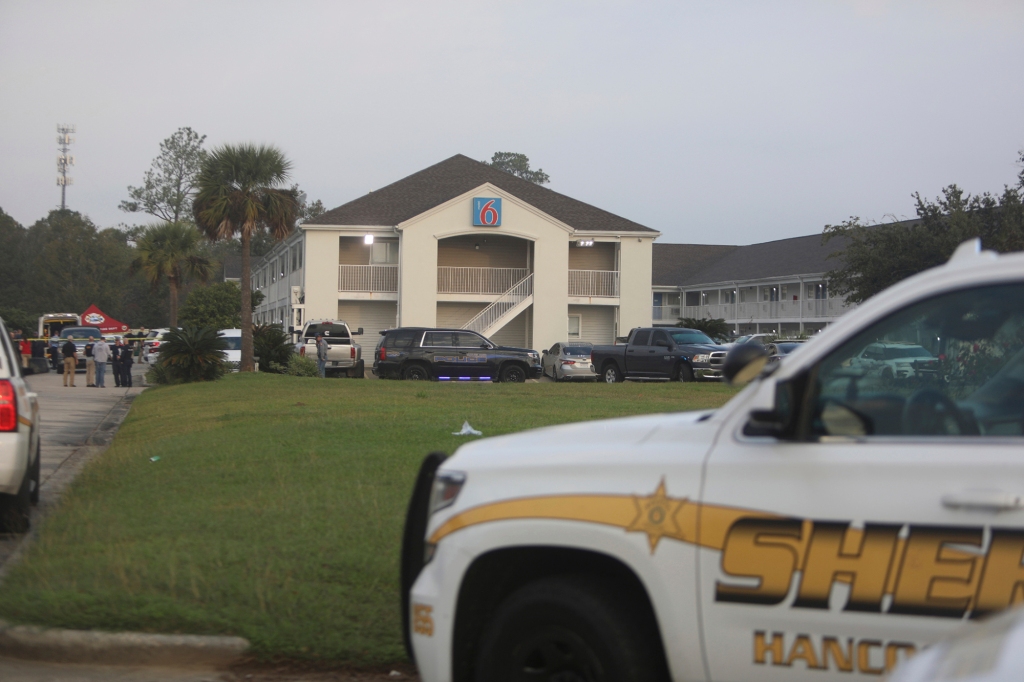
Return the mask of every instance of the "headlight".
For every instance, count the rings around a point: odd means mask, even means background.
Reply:
[[[430,499],[430,515],[454,503],[467,477],[463,472],[453,471],[439,471],[435,477]]]
[[[710,354],[698,354],[693,357],[693,361],[699,363],[704,363],[709,362],[710,358]]]

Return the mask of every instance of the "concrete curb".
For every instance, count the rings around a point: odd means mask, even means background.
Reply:
[[[108,665],[134,665],[225,668],[241,659],[250,646],[248,640],[239,637],[126,633],[54,629],[31,626],[11,626],[0,620],[0,653],[14,658],[64,663],[82,663]]]

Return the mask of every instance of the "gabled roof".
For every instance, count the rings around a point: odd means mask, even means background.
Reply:
[[[314,219],[307,221],[303,226],[326,225],[395,226],[486,183],[490,183],[577,230],[619,232],[643,232],[656,233],[657,231],[492,167],[459,154],[329,211]]]

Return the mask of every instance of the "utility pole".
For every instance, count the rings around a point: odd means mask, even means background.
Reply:
[[[75,132],[75,124],[67,125],[58,124],[57,129],[58,135],[57,139],[59,146],[58,151],[60,152],[57,157],[57,168],[58,172],[57,183],[61,188],[61,210],[65,210],[66,206],[66,186],[73,184],[73,178],[67,175],[68,167],[74,165],[74,157],[68,154],[71,145],[76,140],[70,135]]]

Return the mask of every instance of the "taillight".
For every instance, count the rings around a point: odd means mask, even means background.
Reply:
[[[384,346],[381,346],[379,350],[379,360],[384,361],[387,359],[386,350]]]
[[[356,349],[354,345],[350,349],[350,358],[354,360],[356,356]]]
[[[158,341],[154,341],[151,345],[152,348],[155,348],[160,346],[160,342]]]
[[[566,365],[575,365],[576,363],[575,361],[571,360],[563,360],[562,359],[561,364]]]
[[[16,431],[18,427],[18,418],[16,397],[14,388],[10,381],[6,380],[0,380],[0,431]]]
[[[304,345],[300,347],[300,351],[299,352],[300,356],[304,357],[306,354],[306,349]]]

